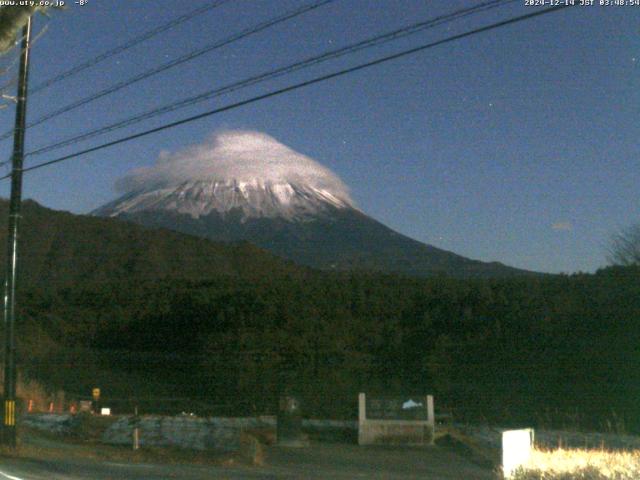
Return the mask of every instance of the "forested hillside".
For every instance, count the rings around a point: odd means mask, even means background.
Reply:
[[[144,402],[144,409],[175,408],[238,414],[274,412],[278,393],[289,392],[302,396],[307,416],[354,418],[357,392],[398,393],[435,393],[439,409],[450,409],[458,419],[611,429],[615,427],[640,432],[637,400],[640,394],[640,270],[636,267],[606,269],[594,274],[467,280],[438,277],[423,279],[377,274],[315,271],[287,263],[248,244],[220,244],[167,231],[151,230],[115,220],[78,216],[45,209],[32,202],[25,203],[18,302],[18,332],[20,367],[23,375],[42,381],[51,391],[63,389],[69,398],[85,395],[98,384],[108,398]],[[6,203],[0,203],[0,219],[6,218]],[[180,402],[168,407],[158,399]]]
[[[226,276],[203,281],[176,281],[97,283],[61,289],[27,289],[22,295],[25,314],[20,337],[31,346],[22,348],[23,368],[59,389],[87,392],[92,382],[120,397],[171,395],[196,399],[202,404],[234,404],[236,413],[274,411],[276,394],[285,390],[303,396],[309,416],[353,418],[357,391],[385,393],[435,393],[439,407],[450,409],[458,419],[595,428],[622,428],[640,431],[637,413],[640,383],[640,272],[637,268],[609,269],[594,274],[540,278],[465,281],[442,278],[420,280],[378,275],[312,273],[297,276],[274,274],[252,279]]]
[[[215,242],[169,231],[149,229],[113,219],[103,219],[47,209],[32,201],[26,201],[23,206],[20,234],[19,281],[25,285],[36,285],[48,287],[75,286],[85,283],[147,281],[168,278],[199,280],[221,275],[251,277],[271,273],[297,273],[302,269],[246,242],[228,243]],[[6,220],[8,216],[8,202],[0,199],[0,245],[6,245]],[[6,254],[5,248],[0,248],[0,264],[4,269]]]

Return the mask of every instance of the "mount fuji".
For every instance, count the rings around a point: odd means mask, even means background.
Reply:
[[[174,154],[162,152],[155,166],[135,170],[116,184],[123,193],[121,197],[95,210],[92,215],[118,218],[152,227],[165,228],[218,241],[247,241],[297,263],[321,269],[378,271],[418,276],[445,274],[460,277],[483,277],[525,275],[532,273],[505,266],[496,262],[487,263],[469,259],[414,240],[392,230],[359,210],[351,198],[347,187],[335,174],[312,159],[292,150],[266,134],[248,131],[226,131],[215,135],[207,142]]]

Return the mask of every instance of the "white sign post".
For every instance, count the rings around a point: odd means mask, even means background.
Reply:
[[[510,479],[518,467],[526,465],[530,459],[534,441],[534,433],[533,429],[521,429],[519,430],[510,430],[502,432],[502,460],[503,474],[505,479]]]

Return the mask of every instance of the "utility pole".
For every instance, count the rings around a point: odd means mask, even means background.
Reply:
[[[24,142],[26,123],[26,113],[30,39],[31,35],[31,17],[22,31],[21,51],[16,110],[11,179],[11,191],[8,224],[7,251],[7,265],[4,298],[4,321],[5,341],[4,364],[4,410],[2,436],[2,444],[12,447],[16,447],[16,386],[17,380],[15,334],[15,302],[18,250],[18,231],[21,209],[22,181],[24,153]]]

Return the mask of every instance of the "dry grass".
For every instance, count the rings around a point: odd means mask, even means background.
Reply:
[[[47,412],[51,403],[53,403],[54,411],[59,413],[65,411],[66,404],[65,401],[65,395],[63,391],[52,392],[47,390],[41,383],[33,379],[27,378],[18,372],[16,388],[16,395],[19,400],[18,407],[26,411],[31,400],[33,411],[38,412]],[[3,365],[0,362],[0,396],[4,395],[3,387],[4,375]]]
[[[99,444],[105,431],[114,423],[118,420],[116,417],[111,416],[93,415],[89,413],[80,413],[74,418],[77,420],[74,424],[66,439],[87,444],[91,443],[95,444]]]
[[[238,453],[240,458],[250,465],[263,466],[265,462],[265,451],[262,443],[254,436],[246,433],[242,433],[240,439],[240,449]]]
[[[28,379],[23,379],[19,377],[17,384],[17,394],[18,398],[23,399],[26,405],[31,400],[34,405],[34,409],[38,411],[46,411],[51,397],[40,383],[34,380]]]
[[[640,451],[622,452],[617,452],[601,450],[587,450],[569,449],[541,450],[535,449],[532,453],[531,460],[528,467],[517,472],[512,478],[516,480],[634,480],[640,479]]]

